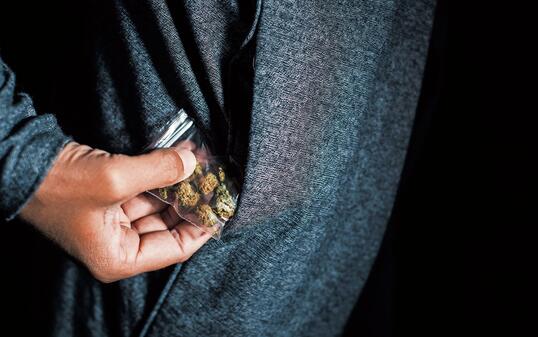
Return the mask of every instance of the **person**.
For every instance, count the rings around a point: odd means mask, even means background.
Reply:
[[[32,308],[24,313],[39,334],[61,336],[255,336],[339,336],[359,294],[379,248],[398,183],[418,97],[434,7],[433,1],[356,2],[296,1],[254,1],[130,2],[118,0],[80,5],[80,10],[65,0],[54,4],[20,3],[2,11],[0,81],[0,212],[17,245],[30,239],[31,266],[18,267],[17,278],[30,288]],[[242,187],[237,211],[219,242],[178,217],[171,209],[142,192],[181,181],[192,173],[196,159],[188,149],[162,149],[140,154],[159,129],[180,108],[186,108],[216,153],[225,155],[240,178]],[[8,28],[21,22],[32,28],[30,34]],[[24,232],[28,223],[51,240]],[[19,297],[12,302],[27,302]]]

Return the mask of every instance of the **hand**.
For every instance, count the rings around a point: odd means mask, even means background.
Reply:
[[[143,192],[155,188],[171,185],[192,175],[196,162],[194,154],[186,148],[161,149],[137,156],[116,155],[71,142],[64,148],[35,194],[21,212],[21,217],[57,243],[69,253],[85,264],[93,275],[102,282],[110,282],[185,261],[211,237],[189,223],[181,222],[172,208]]]

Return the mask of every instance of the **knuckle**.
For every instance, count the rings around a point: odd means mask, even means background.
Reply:
[[[118,199],[123,197],[124,191],[123,172],[114,165],[109,165],[104,170],[102,179],[105,186],[106,193],[112,198]]]
[[[193,253],[190,253],[185,250],[185,249],[180,246],[179,248],[180,252],[179,258],[178,259],[178,263],[183,263],[190,259]]]
[[[185,249],[185,244],[184,240],[182,236],[178,234],[178,232],[174,229],[172,233],[177,244],[177,249],[179,250],[179,254],[177,259],[177,263],[183,263],[185,262],[190,258],[191,254],[188,254]]]

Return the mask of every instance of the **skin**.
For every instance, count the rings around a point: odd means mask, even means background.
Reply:
[[[107,283],[133,276],[140,273],[160,269],[170,265],[183,262],[190,258],[211,236],[191,224],[180,219],[172,208],[143,192],[150,189],[172,185],[191,175],[197,160],[188,145],[169,149],[160,149],[138,156],[113,154],[73,142],[65,146],[36,192],[21,212],[20,217],[30,223],[73,256],[81,261],[98,280]]]

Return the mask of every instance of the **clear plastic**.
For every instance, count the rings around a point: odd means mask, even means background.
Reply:
[[[180,217],[190,222],[205,231],[211,233],[213,238],[220,239],[222,231],[225,225],[234,215],[239,195],[237,185],[234,179],[228,175],[224,158],[219,156],[214,156],[209,149],[202,135],[184,109],[178,111],[177,116],[162,128],[157,138],[146,147],[146,151],[158,148],[181,147],[190,149],[194,153],[197,160],[196,169],[190,177],[174,185],[151,190],[146,192],[172,206]]]

